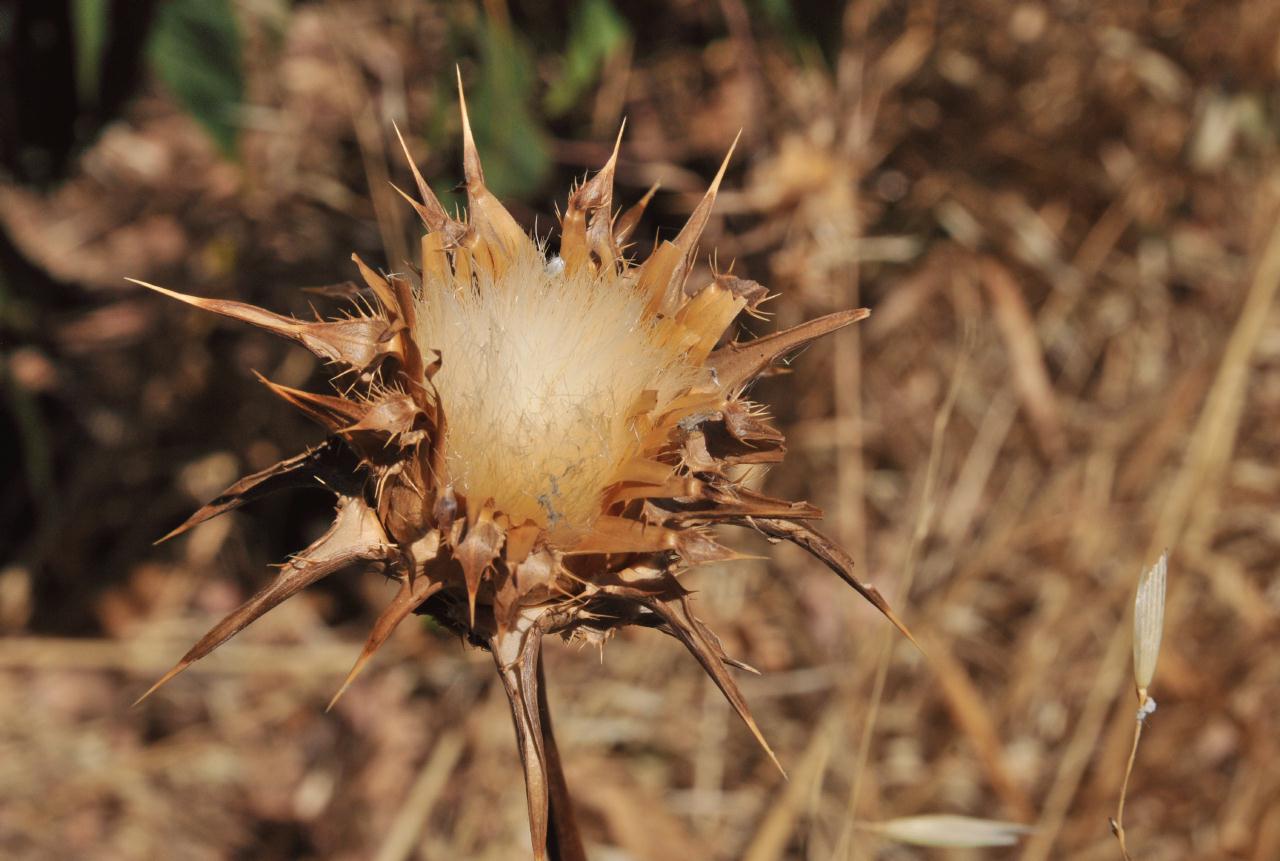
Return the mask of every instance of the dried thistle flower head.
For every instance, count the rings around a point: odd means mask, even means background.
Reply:
[[[330,434],[324,443],[233,484],[170,535],[275,491],[322,482],[338,496],[331,529],[285,565],[271,583],[216,625],[151,690],[156,689],[278,604],[314,582],[343,570],[376,570],[400,583],[399,591],[377,621],[339,696],[401,621],[421,612],[491,651],[511,702],[525,770],[535,853],[548,844],[548,760],[555,755],[539,705],[540,641],[546,633],[599,643],[624,624],[650,626],[683,642],[772,757],[726,665],[739,666],[695,615],[678,575],[694,566],[736,558],[708,529],[725,523],[796,543],[824,562],[902,628],[877,591],[855,579],[848,554],[807,525],[822,515],[810,504],[771,498],[743,486],[737,466],[781,461],[784,439],[743,391],[775,361],[812,340],[867,317],[865,308],[835,313],[750,342],[720,341],[740,312],[754,312],[766,293],[760,285],[721,273],[707,283],[686,283],[698,240],[708,219],[724,166],[678,236],[637,265],[621,251],[650,197],[616,215],[611,191],[618,149],[599,173],[571,193],[561,223],[559,254],[550,259],[488,191],[463,102],[464,162],[469,209],[466,221],[451,219],[413,166],[420,200],[406,195],[428,229],[413,273],[380,274],[354,258],[367,286],[352,312],[336,320],[301,321],[237,302],[197,298],[144,284],[181,301],[250,323],[298,342],[338,369],[334,394],[314,394],[263,381],[272,391],[319,422]]]

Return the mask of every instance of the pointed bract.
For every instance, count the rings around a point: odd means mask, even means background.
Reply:
[[[870,603],[914,645],[923,653],[923,649],[905,625],[897,616],[876,587],[863,582],[853,574],[853,560],[840,546],[806,525],[773,518],[751,518],[740,523],[771,537],[786,540],[799,546],[821,561]]]
[[[398,625],[424,602],[443,588],[444,582],[430,582],[423,578],[406,578],[401,583],[401,587],[396,596],[384,610],[375,623],[357,660],[327,706],[325,711],[330,711],[354,681],[374,654],[385,642]]]
[[[346,398],[312,393],[275,383],[255,371],[257,379],[275,394],[333,433],[359,423],[370,410],[367,405]]]
[[[323,536],[281,568],[273,581],[225,617],[192,647],[175,666],[136,702],[140,702],[196,661],[206,656],[261,616],[313,583],[358,563],[385,562],[391,559],[395,549],[387,542],[382,526],[373,511],[358,500],[348,499],[340,503],[333,525]]]
[[[719,188],[741,135],[741,130],[735,137],[717,173],[704,196],[687,221],[673,243],[680,254],[680,259],[668,285],[668,296],[673,297],[683,290],[683,284],[693,260],[696,248],[711,214]]]
[[[596,176],[580,191],[589,192],[589,197],[584,206],[590,213],[587,235],[588,247],[598,260],[601,268],[612,268],[621,253],[613,232],[613,187],[618,157],[625,126],[625,119],[621,126],[610,158]]]
[[[785,770],[764,737],[750,712],[749,708],[736,683],[724,667],[725,657],[719,646],[718,640],[711,636],[703,624],[689,611],[688,598],[682,598],[677,601],[649,600],[646,604],[668,624],[715,683],[782,775],[786,776]]]
[[[242,302],[210,299],[187,295],[135,279],[126,279],[134,283],[196,307],[248,323],[299,343],[327,362],[343,364],[359,373],[371,372],[388,355],[394,351],[394,346],[387,343],[386,335],[391,327],[386,320],[376,316],[359,316],[331,321],[308,322],[281,315]]]
[[[660,183],[654,183],[641,198],[638,202],[634,204],[622,213],[614,223],[614,239],[617,246],[624,246],[639,223],[648,205],[660,187]]]
[[[720,388],[725,391],[734,391],[760,375],[775,361],[815,339],[867,318],[870,314],[869,309],[862,308],[830,314],[798,325],[783,331],[744,342],[732,342],[710,354],[706,362],[714,374]]]
[[[652,553],[677,549],[680,534],[674,530],[624,517],[606,516],[598,517],[589,534],[566,550],[566,555],[576,556],[594,554]]]
[[[379,304],[386,313],[394,315],[399,307],[394,293],[387,279],[364,263],[358,255],[353,253],[351,259],[355,262],[362,277],[377,299]]]
[[[438,199],[421,174],[398,127],[393,122],[393,127],[413,176],[419,193],[420,201],[413,198],[398,188],[395,188],[415,209],[426,227],[434,233],[441,233],[445,241],[445,247],[452,247],[463,243],[467,227],[449,217]]]
[[[617,247],[611,231],[612,211],[612,193],[615,169],[622,137],[621,128],[612,155],[600,171],[571,194],[561,224],[560,258],[564,261],[567,274],[573,275],[585,267],[612,266],[617,255]]]
[[[463,156],[470,225],[475,234],[474,251],[477,261],[497,277],[505,270],[508,262],[526,248],[532,248],[532,241],[511,215],[487,189],[479,154],[477,150],[466,104],[459,70],[457,74],[459,98],[463,131]]]
[[[353,493],[358,486],[359,478],[355,476],[356,465],[348,449],[338,440],[332,438],[319,445],[235,482],[189,517],[180,525],[157,541],[158,544],[177,536],[208,520],[255,500],[285,489],[323,485],[341,494]]]
[[[462,567],[467,593],[470,623],[474,628],[476,599],[482,577],[500,553],[504,537],[502,530],[493,518],[493,507],[491,502],[484,506],[477,518],[469,523],[466,537],[454,553]]]

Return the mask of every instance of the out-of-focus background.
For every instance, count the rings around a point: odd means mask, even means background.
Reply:
[[[319,440],[320,433],[253,381],[252,369],[289,385],[323,387],[325,371],[303,350],[131,287],[125,276],[305,315],[316,297],[301,290],[351,279],[350,253],[399,268],[418,228],[387,182],[411,182],[390,130],[396,121],[436,190],[453,201],[461,172],[454,66],[461,65],[488,179],[523,224],[547,235],[570,182],[602,164],[625,116],[617,196],[631,201],[660,180],[635,251],[678,229],[740,128],[743,135],[702,247],[725,264],[779,293],[758,333],[851,305],[872,307],[870,321],[812,347],[757,390],[789,436],[789,458],[765,480],[775,494],[811,500],[920,639],[927,661],[839,582],[793,548],[742,543],[768,560],[696,572],[697,608],[733,653],[764,671],[741,685],[791,777],[785,783],[680,645],[649,631],[624,634],[598,654],[549,646],[547,671],[561,745],[592,859],[1117,859],[1109,828],[1134,726],[1129,609],[1139,572],[1171,549],[1166,636],[1125,820],[1140,859],[1280,859],[1279,446],[1280,6],[1269,0],[786,3],[778,0],[430,3],[407,0],[58,0],[0,4],[0,464],[0,856],[18,859],[513,859],[529,851],[524,794],[506,701],[487,658],[424,624],[405,624],[332,714],[323,711],[391,587],[379,578],[335,578],[275,611],[135,710],[129,704],[201,634],[327,524],[324,493],[274,497],[161,547],[150,544],[228,482]],[[1008,849],[926,850],[885,839],[875,823],[939,812],[1018,822],[1036,829]]]

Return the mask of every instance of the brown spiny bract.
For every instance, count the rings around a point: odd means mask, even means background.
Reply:
[[[334,394],[314,394],[263,381],[273,392],[320,423],[330,436],[314,448],[237,482],[176,529],[171,536],[276,490],[322,482],[338,496],[335,520],[326,534],[287,563],[270,584],[210,630],[152,690],[308,585],[341,571],[377,570],[401,585],[377,621],[339,696],[403,619],[422,612],[492,652],[512,706],[526,779],[535,853],[542,857],[554,789],[539,691],[541,638],[547,633],[600,643],[621,625],[644,625],[680,639],[714,681],[765,749],[769,750],[726,666],[737,666],[694,613],[679,575],[694,566],[736,558],[710,531],[719,524],[738,526],[798,544],[821,560],[898,624],[877,591],[855,579],[848,554],[807,525],[821,514],[810,504],[771,498],[742,486],[740,466],[781,461],[784,439],[743,390],[777,360],[813,339],[865,318],[866,309],[838,312],[753,341],[721,341],[739,313],[754,311],[766,292],[756,283],[721,274],[705,285],[687,279],[724,167],[681,232],[638,265],[622,253],[648,198],[616,215],[611,194],[617,151],[599,173],[572,192],[562,217],[559,254],[549,259],[487,189],[463,103],[464,161],[469,212],[465,222],[450,218],[414,167],[419,200],[406,195],[426,225],[419,265],[411,274],[382,274],[354,259],[366,286],[350,314],[330,321],[300,321],[242,303],[202,299],[144,285],[198,307],[253,324],[298,342],[338,369]]]

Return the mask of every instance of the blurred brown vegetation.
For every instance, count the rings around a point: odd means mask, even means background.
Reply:
[[[1141,859],[1280,859],[1279,638],[1280,338],[1279,6],[1269,0],[968,3],[587,2],[458,4],[236,0],[230,75],[181,78],[153,48],[148,66],[110,37],[90,112],[74,14],[27,32],[32,4],[6,8],[5,180],[0,186],[0,460],[0,855],[13,858],[517,858],[527,849],[525,802],[506,704],[488,659],[424,625],[404,627],[333,713],[322,712],[391,586],[377,578],[336,580],[277,610],[136,710],[128,705],[211,624],[327,523],[325,493],[270,499],[155,549],[149,544],[226,483],[315,441],[319,434],[253,382],[251,368],[289,385],[323,385],[324,372],[304,351],[138,291],[123,276],[306,314],[306,288],[351,278],[350,251],[395,268],[412,236],[411,214],[386,186],[409,178],[387,137],[396,120],[442,194],[460,177],[452,65],[461,63],[487,166],[522,222],[546,235],[569,182],[603,163],[621,117],[628,118],[617,194],[630,200],[662,181],[640,242],[679,226],[739,128],[744,136],[702,247],[780,294],[760,331],[859,303],[874,309],[868,324],[813,347],[758,390],[790,437],[788,461],[766,478],[778,495],[812,500],[925,646],[925,660],[833,578],[793,548],[746,544],[768,560],[696,573],[697,606],[734,654],[765,671],[742,686],[792,778],[785,783],[677,643],[629,632],[597,654],[551,647],[547,669],[560,742],[593,859],[1118,858],[1109,829],[1133,724],[1128,611],[1139,571],[1171,548],[1165,643],[1126,815],[1129,845]],[[890,845],[851,823],[947,811],[1035,825],[1018,847],[945,853]],[[234,124],[199,101],[236,96]],[[31,61],[54,71],[31,86]],[[132,6],[145,25],[157,4]]]

